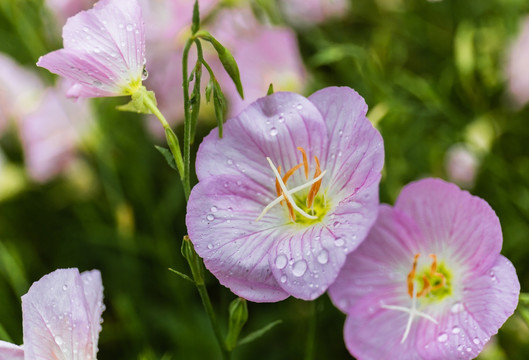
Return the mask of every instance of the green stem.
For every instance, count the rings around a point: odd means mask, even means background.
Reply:
[[[192,36],[186,43],[183,52],[182,66],[183,76],[183,85],[184,107],[184,115],[185,119],[184,124],[184,149],[183,153],[184,171],[183,183],[186,196],[186,200],[188,200],[190,191],[186,191],[186,189],[190,189],[190,155],[191,133],[191,121],[189,91],[188,57],[190,49],[195,39]]]
[[[182,158],[182,155],[178,140],[176,136],[165,118],[156,105],[149,96],[143,96],[142,98],[145,106],[157,117],[164,128],[166,134],[166,138],[181,178],[183,183],[184,190],[187,199],[189,196],[190,189],[185,187],[184,178],[185,172],[184,166],[184,162]]]
[[[310,309],[308,329],[306,345],[305,351],[305,355],[304,360],[314,360],[315,356],[315,349],[316,329],[317,317],[316,304],[316,300],[309,302]]]
[[[231,358],[231,354],[226,347],[225,342],[217,322],[215,314],[205,285],[203,284],[196,283],[196,286],[201,298],[204,307],[208,316],[213,329],[222,354],[223,359],[228,360]]]

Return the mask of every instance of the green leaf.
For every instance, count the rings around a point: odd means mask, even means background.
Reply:
[[[126,111],[147,114],[152,114],[151,110],[146,106],[146,96],[153,104],[157,104],[154,92],[152,91],[148,91],[143,85],[139,89],[134,92],[131,96],[131,100],[129,103],[115,107],[121,111]]]
[[[247,344],[261,337],[269,331],[274,327],[279,324],[282,323],[282,320],[277,320],[270,323],[262,328],[251,333],[239,341],[238,343],[239,347],[241,345]]]
[[[271,82],[270,84],[267,92],[267,96],[273,94],[274,92],[273,84]]]
[[[176,274],[185,280],[189,281],[193,283],[195,283],[193,279],[192,279],[187,275],[171,268],[168,269],[168,270]]]
[[[232,54],[219,42],[208,32],[203,30],[197,33],[196,36],[205,40],[211,43],[215,49],[224,68],[234,83],[241,98],[245,99],[244,98],[243,88],[240,79],[240,74],[238,66]]]
[[[155,145],[155,147],[163,156],[167,162],[169,166],[175,170],[178,170],[173,156],[169,149],[167,149],[163,147]]]
[[[194,34],[197,33],[200,27],[200,20],[199,9],[198,0],[196,0],[194,6],[193,13],[191,30],[193,35]]]

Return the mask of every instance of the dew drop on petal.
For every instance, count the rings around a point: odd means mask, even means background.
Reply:
[[[211,243],[210,242],[207,246],[207,248],[211,250],[212,248],[213,250],[214,245]]]
[[[214,219],[214,215],[210,214],[209,213],[206,217],[208,221],[213,221]]]
[[[285,283],[287,279],[286,275],[282,275],[280,279],[281,283]]]
[[[448,335],[445,333],[443,332],[438,335],[437,340],[442,343],[446,342],[448,338]]]
[[[125,28],[124,27],[124,24],[121,24],[121,23],[117,26],[121,29]]]
[[[461,312],[463,309],[463,304],[460,302],[456,302],[452,305],[451,310],[451,312],[454,314]]]
[[[477,345],[481,344],[480,343],[480,339],[476,337],[473,339],[473,343]]]
[[[334,242],[335,245],[339,247],[343,246],[344,244],[344,240],[341,238],[336,238]]]
[[[304,107],[300,104],[299,104],[295,107],[299,110],[300,110]]]
[[[145,69],[147,68],[143,68],[141,78],[143,80],[147,80],[147,79],[149,75],[147,70]]]
[[[278,119],[278,122],[281,123],[283,123],[285,120],[283,113],[282,115],[281,113]]]
[[[340,226],[340,222],[339,221],[335,221],[333,224],[333,228],[334,227],[336,228]]]
[[[213,206],[210,208],[211,212],[217,212],[218,210],[219,209],[215,206]]]
[[[304,260],[300,260],[295,263],[294,264],[292,270],[293,275],[297,277],[300,277],[304,275],[307,269],[307,264]]]
[[[278,132],[277,128],[273,127],[270,130],[270,134],[271,136],[275,136],[279,133]]]
[[[452,331],[453,334],[459,334],[461,331],[461,329],[457,326],[453,326]]]
[[[132,24],[127,24],[126,29],[128,31],[132,31],[134,28]]]
[[[66,291],[68,289],[68,285],[66,284],[65,283],[62,287],[63,291]]]
[[[323,249],[318,255],[317,257],[317,261],[321,264],[326,264],[328,261],[329,255],[327,251],[328,250]]]
[[[286,266],[288,261],[287,257],[283,254],[280,254],[280,255],[276,257],[275,264],[278,269],[282,269]]]
[[[60,347],[63,343],[64,342],[62,338],[63,337],[61,337],[57,335],[56,335],[54,339],[55,339],[56,344]]]

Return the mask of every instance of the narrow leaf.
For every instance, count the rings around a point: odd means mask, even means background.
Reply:
[[[238,343],[239,347],[241,345],[247,344],[261,337],[269,331],[274,327],[279,324],[282,323],[282,320],[277,320],[271,323],[270,323],[262,328],[251,333],[239,341]]]
[[[224,111],[225,109],[225,99],[219,84],[215,80],[213,90],[213,99],[216,118],[219,131],[219,138],[222,138],[223,134]]]
[[[195,283],[193,279],[192,279],[187,275],[171,268],[168,269],[168,270],[176,274],[185,280],[189,281],[193,283]]]
[[[197,122],[198,117],[200,109],[201,101],[201,88],[202,64],[199,59],[196,64],[194,73],[195,75],[195,80],[192,95],[193,100],[193,104],[191,112],[191,136],[190,143],[193,145],[196,132]]]
[[[178,170],[173,156],[169,149],[167,149],[163,147],[155,145],[155,147],[163,156],[167,162],[169,166],[175,170]]]

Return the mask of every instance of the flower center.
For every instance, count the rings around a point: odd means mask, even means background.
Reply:
[[[417,272],[417,263],[420,256],[418,252],[414,257],[412,269],[408,275],[407,280],[408,293],[411,298],[414,280],[420,285],[421,290],[417,292],[417,298],[423,298],[428,302],[438,301],[447,296],[451,295],[452,291],[451,286],[451,274],[443,263],[438,264],[437,257],[434,253],[429,255],[432,259],[432,264],[428,267],[424,267],[421,272]]]
[[[323,196],[318,194],[321,185],[322,179],[326,172],[321,170],[318,157],[314,155],[315,165],[315,169],[313,179],[309,181],[309,165],[306,153],[302,147],[297,148],[302,154],[303,158],[303,162],[296,165],[289,170],[281,177],[281,166],[275,166],[269,157],[266,158],[276,178],[275,185],[276,192],[278,197],[266,206],[256,220],[257,222],[275,205],[280,204],[287,208],[291,221],[304,224],[309,224],[321,219],[327,210],[327,204]],[[305,177],[308,182],[289,190],[286,185],[289,178],[303,166]],[[309,190],[301,195],[298,193],[307,189]],[[296,214],[301,215],[299,218]]]

